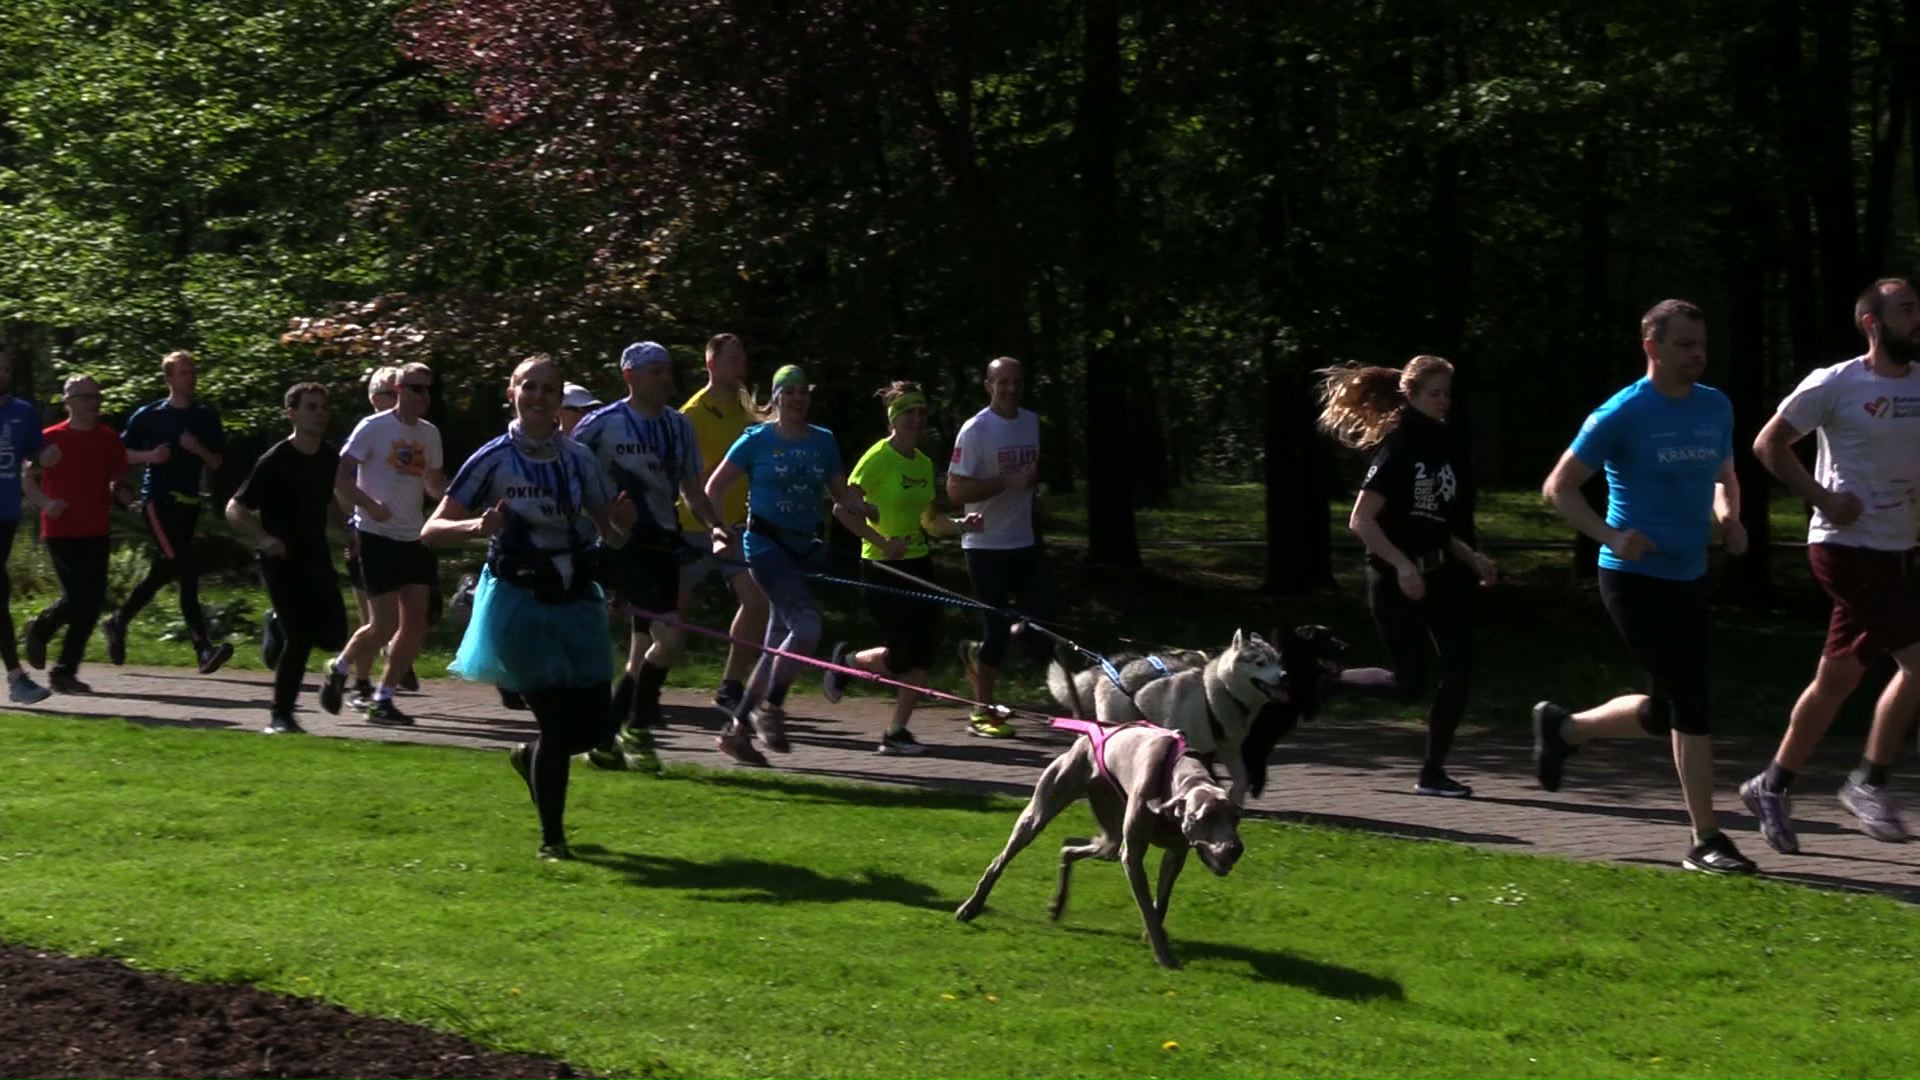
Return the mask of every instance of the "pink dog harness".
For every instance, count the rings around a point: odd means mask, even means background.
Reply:
[[[1070,717],[1053,717],[1048,721],[1051,727],[1083,734],[1091,740],[1097,774],[1118,789],[1120,785],[1113,777],[1108,767],[1105,756],[1106,743],[1112,735],[1128,728],[1143,728],[1150,732],[1170,736],[1176,742],[1176,753],[1169,759],[1168,781],[1171,785],[1172,770],[1186,750],[1186,741],[1181,733],[1142,720],[1109,728],[1094,721]]]

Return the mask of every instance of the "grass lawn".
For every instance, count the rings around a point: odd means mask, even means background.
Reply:
[[[978,923],[962,927],[949,915],[1004,840],[1019,803],[1004,797],[843,786],[799,778],[676,770],[664,780],[577,771],[570,824],[580,862],[538,864],[532,808],[498,752],[281,738],[0,714],[0,759],[9,774],[0,811],[0,939],[129,962],[202,980],[239,980],[464,1033],[496,1046],[545,1052],[609,1074],[929,1076],[936,1075],[1911,1075],[1920,1001],[1902,991],[1920,957],[1920,913],[1883,898],[1511,855],[1315,828],[1248,823],[1248,858],[1225,880],[1192,866],[1176,896],[1169,929],[1184,972],[1154,966],[1116,866],[1083,863],[1072,907],[1060,925],[1046,920],[1057,843],[1089,827],[1084,809],[1065,817],[1013,866]]]

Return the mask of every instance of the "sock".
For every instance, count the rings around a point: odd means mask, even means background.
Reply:
[[[342,657],[335,657],[331,662],[330,669],[333,673],[345,675],[348,669]]]
[[[1890,766],[1875,764],[1867,759],[1863,758],[1855,775],[1861,776],[1864,783],[1870,786],[1880,787],[1886,785],[1890,779]]]
[[[8,667],[7,674],[9,679],[18,679],[24,677],[24,670],[18,666]]]
[[[736,679],[723,679],[720,687],[721,695],[725,697],[737,699],[744,694],[744,684],[742,680]]]
[[[373,699],[376,702],[390,701],[393,697],[394,691],[393,687],[383,683],[374,690]]]
[[[890,722],[885,734],[890,737],[895,737],[907,731],[907,724],[896,722]]]
[[[1774,793],[1787,793],[1796,775],[1794,771],[1783,767],[1775,761],[1770,763],[1761,778],[1761,788]]]
[[[649,728],[665,726],[659,699],[661,688],[667,675],[667,669],[648,663],[643,664],[634,680],[629,710],[627,717],[629,724],[636,728]]]
[[[657,702],[669,670],[644,661],[635,679],[635,695]]]
[[[635,678],[629,674],[623,676],[616,685],[612,695],[610,713],[612,719],[611,726],[617,727],[630,719],[634,697]]]
[[[765,696],[766,703],[779,707],[783,706],[789,687],[783,684],[770,689]]]

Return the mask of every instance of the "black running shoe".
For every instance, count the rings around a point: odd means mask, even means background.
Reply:
[[[770,761],[753,745],[751,736],[743,730],[724,733],[717,738],[718,749],[728,757],[740,764],[759,767],[770,767]]]
[[[208,675],[216,672],[233,654],[234,650],[232,644],[223,642],[216,645],[203,646],[197,652],[199,663],[199,674]]]
[[[516,691],[501,689],[499,695],[502,705],[509,710],[526,711],[529,707],[522,695]]]
[[[420,681],[413,668],[410,666],[400,678],[397,689],[410,693],[418,693],[420,689]]]
[[[367,709],[366,718],[368,723],[384,726],[413,726],[414,720],[399,710],[391,698],[376,701]]]
[[[276,611],[270,609],[264,617],[261,641],[261,654],[264,665],[270,670],[276,668],[286,645],[285,631]]]
[[[744,698],[744,686],[736,686],[724,683],[714,694],[713,702],[716,708],[730,717],[735,715]]]
[[[319,692],[318,699],[322,709],[331,714],[338,715],[342,707],[347,675],[342,671],[335,670],[329,665]]]
[[[1563,767],[1566,759],[1576,753],[1577,747],[1567,741],[1563,734],[1563,727],[1571,715],[1567,709],[1551,702],[1543,701],[1536,704],[1532,711],[1535,740],[1534,752],[1537,779],[1541,787],[1548,792],[1557,792],[1561,787]]]
[[[127,628],[117,614],[108,618],[102,625],[109,661],[117,666],[125,664],[127,653]]]
[[[567,861],[573,858],[570,849],[566,843],[542,843],[537,852],[537,858],[542,861]]]
[[[608,771],[625,771],[628,767],[626,757],[618,745],[611,740],[607,743],[593,748],[587,751],[585,755],[589,763],[596,768]]]
[[[847,676],[840,672],[826,669],[822,676],[822,696],[830,703],[838,703],[843,697],[847,683]],[[848,643],[842,640],[832,647],[830,658],[832,664],[844,666]]]
[[[45,625],[45,614],[43,613],[28,620],[23,631],[24,656],[28,664],[36,669],[44,669],[46,665],[46,658],[49,634],[43,633],[41,628]]]
[[[534,798],[531,761],[532,747],[527,743],[519,743],[509,750],[509,764],[519,776],[526,788],[530,798],[537,802]]]
[[[373,706],[375,702],[375,686],[369,681],[364,679],[357,682],[347,700],[348,707],[356,711],[365,711]]]
[[[290,734],[305,734],[304,729],[291,713],[282,713],[276,712],[271,715],[269,722],[264,729],[264,733],[271,735]]]
[[[1755,863],[1740,853],[1730,838],[1724,832],[1718,832],[1698,844],[1686,855],[1681,864],[1685,869],[1719,875],[1750,875],[1756,873],[1757,868]]]
[[[93,691],[90,685],[80,680],[72,673],[56,669],[50,674],[48,684],[53,691],[64,694],[91,694]]]
[[[1456,781],[1443,773],[1433,775],[1422,775],[1414,789],[1417,795],[1449,798],[1466,798],[1472,796],[1472,788]]]

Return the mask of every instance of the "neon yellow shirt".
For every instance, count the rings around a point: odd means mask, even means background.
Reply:
[[[702,485],[723,460],[730,447],[754,421],[736,395],[709,394],[710,386],[703,386],[680,409],[692,426],[700,453],[701,466],[700,481]],[[725,524],[736,525],[746,520],[748,485],[743,478],[730,489],[716,509]],[[685,530],[703,530],[704,526],[694,517],[682,498],[679,509],[681,527]]]
[[[928,554],[927,536],[922,525],[922,517],[932,504],[934,496],[934,467],[931,458],[915,449],[911,458],[904,456],[883,438],[861,457],[849,477],[849,483],[860,487],[866,498],[879,512],[878,521],[871,523],[876,531],[887,538],[908,537],[910,542],[902,558],[917,558]],[[862,557],[869,560],[884,560],[886,555],[871,542],[862,540]]]

